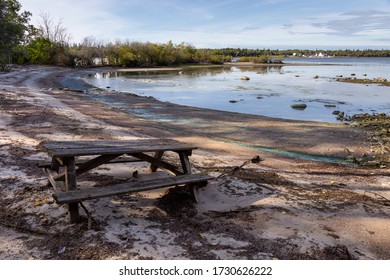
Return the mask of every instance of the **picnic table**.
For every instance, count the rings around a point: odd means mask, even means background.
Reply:
[[[86,200],[143,191],[176,186],[186,186],[192,194],[195,201],[197,201],[197,188],[206,184],[212,177],[205,174],[192,174],[189,158],[196,147],[169,139],[142,139],[129,141],[115,140],[96,140],[64,141],[44,141],[39,146],[48,153],[51,158],[51,162],[40,165],[44,170],[48,177],[49,182],[55,190],[53,197],[57,204],[66,204],[68,208],[68,215],[70,223],[75,223],[79,221],[79,203]],[[174,175],[162,178],[142,180],[101,187],[78,188],[77,177],[104,164],[117,163],[126,163],[131,162],[147,162],[150,166],[150,172],[156,172],[158,168],[167,171]],[[163,158],[165,152],[174,152],[180,161],[180,166],[176,165]]]

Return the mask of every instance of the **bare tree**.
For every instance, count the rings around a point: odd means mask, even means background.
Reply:
[[[63,22],[62,19],[58,20],[57,22],[47,13],[42,13],[39,15],[40,19],[38,26],[38,31],[40,35],[41,36],[48,39],[53,42],[65,45],[69,44],[70,38],[71,40],[71,36],[67,31],[67,29],[63,26]]]

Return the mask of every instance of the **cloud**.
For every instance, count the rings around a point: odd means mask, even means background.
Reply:
[[[312,23],[313,27],[321,28],[325,28],[329,30],[328,34],[340,36],[344,36],[363,35],[380,30],[385,31],[390,31],[390,13],[379,11],[373,10],[368,11],[357,11],[344,13],[339,15],[337,19],[330,20],[326,22],[318,23]]]
[[[55,20],[63,19],[63,24],[73,36],[74,42],[79,42],[85,37],[91,35],[100,40],[114,41],[115,39],[160,42],[166,42],[170,40],[177,42],[185,41],[199,47],[215,47],[238,46],[243,45],[257,47],[266,47],[274,45],[295,45],[302,44],[309,45],[337,44],[354,45],[366,42],[371,44],[388,41],[390,28],[390,14],[388,4],[384,6],[380,3],[371,3],[361,0],[355,0],[353,5],[337,0],[320,1],[316,3],[307,1],[277,0],[261,0],[257,1],[243,0],[206,0],[188,1],[180,0],[109,0],[60,0],[56,1],[46,0],[20,0],[25,10],[32,11],[35,17],[41,11],[49,13]],[[376,10],[367,9],[367,7],[376,7]]]

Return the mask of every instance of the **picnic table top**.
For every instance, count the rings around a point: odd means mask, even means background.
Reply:
[[[135,140],[92,140],[58,141],[44,141],[39,144],[39,147],[47,152],[51,157],[68,157],[75,156],[98,155],[123,154],[131,154],[149,152],[153,152],[174,151],[178,152],[183,151],[190,151],[198,148],[193,146],[170,139],[139,139]]]

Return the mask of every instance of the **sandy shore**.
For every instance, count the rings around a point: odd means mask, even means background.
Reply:
[[[10,72],[0,74],[0,201],[0,259],[339,259],[390,259],[390,169],[385,163],[376,168],[350,164],[354,161],[375,161],[383,149],[362,129],[336,124],[282,120],[256,116],[193,108],[160,102],[156,99],[89,88],[79,77],[102,69],[75,69],[33,66],[17,68]],[[163,190],[95,200],[84,203],[93,216],[92,229],[88,230],[86,218],[81,224],[69,225],[66,219],[66,209],[56,204],[52,199],[53,190],[46,186],[46,177],[36,164],[49,158],[36,147],[43,140],[100,139],[137,139],[154,138],[171,138],[201,147],[192,155],[193,172],[205,172],[217,178],[200,191],[200,203],[195,205],[177,194]],[[81,186],[104,185],[116,180],[125,180],[124,175],[136,169],[140,174],[147,173],[147,167],[141,164],[133,166],[118,164],[100,168],[92,174],[85,175],[80,182]],[[129,109],[125,110],[114,107],[116,103],[127,103]],[[260,163],[249,162],[256,156],[261,158]]]

